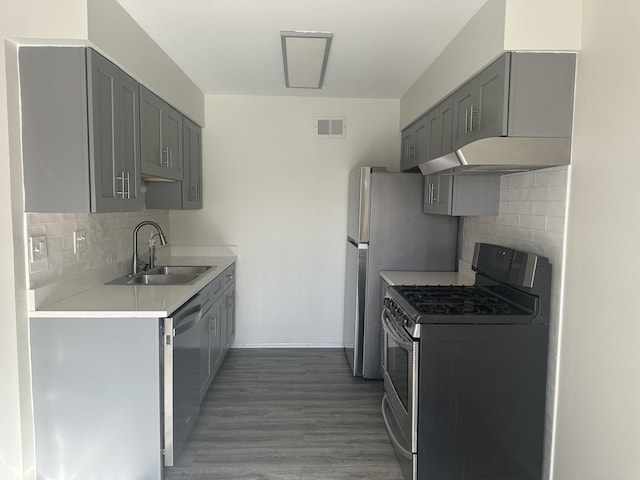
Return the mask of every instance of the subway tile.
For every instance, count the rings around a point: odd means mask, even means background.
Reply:
[[[554,201],[550,201],[546,202],[532,202],[532,208],[531,213],[536,215],[559,216],[565,216],[566,210],[566,202]]]
[[[75,274],[111,264],[116,264],[128,267],[131,256],[131,237],[134,228],[139,222],[149,219],[161,225],[164,231],[168,233],[168,211],[159,210],[151,212],[147,211],[139,212],[92,214],[75,213],[71,214],[26,214],[27,230],[29,235],[46,235],[50,261],[41,263],[32,268],[29,275],[30,288],[37,288]],[[73,231],[84,230],[87,240],[86,250],[73,254]],[[141,249],[147,250],[149,236],[154,230],[148,228],[140,238]],[[484,224],[480,229],[487,229]]]
[[[522,189],[522,200],[541,201],[547,201],[549,198],[549,187],[534,187],[532,188],[526,188]]]
[[[559,247],[563,246],[563,233],[559,232],[555,232],[546,230],[531,230],[531,238],[534,243]]]
[[[565,217],[560,217],[546,216],[546,224],[545,229],[551,231],[560,232],[564,232],[565,224]]]
[[[522,228],[533,229],[544,229],[546,225],[546,217],[538,215],[529,215],[523,214],[519,215],[518,222],[518,226]]]
[[[510,188],[519,188],[530,187],[534,186],[534,174],[529,172],[522,173],[514,174],[508,176],[510,180]]]
[[[500,200],[504,200],[509,202],[516,201],[523,199],[523,188],[514,188],[512,189],[500,190]]]
[[[542,170],[535,172],[535,177],[534,186],[555,186],[562,185],[566,186],[568,182],[568,172],[565,166],[564,168],[555,169],[549,170]]]
[[[567,201],[567,185],[560,185],[558,186],[549,186],[549,201]]]

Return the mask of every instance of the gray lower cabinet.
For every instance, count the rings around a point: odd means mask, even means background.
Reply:
[[[148,181],[145,202],[146,208],[159,209],[202,209],[202,140],[201,127],[183,115],[182,124],[183,178],[182,182]]]
[[[223,317],[222,334],[221,332],[222,342],[222,346],[223,356],[228,351],[235,337],[235,265],[232,265],[227,268],[223,274],[224,280],[224,294]]]
[[[81,47],[36,47],[26,46],[19,49],[22,131],[23,167],[25,190],[25,211],[30,212],[112,212],[141,210],[142,206],[139,177],[139,86],[136,81],[92,49]]]
[[[141,151],[141,173],[145,176],[181,181],[183,177],[182,126],[183,117],[180,112],[145,87],[141,86],[140,97],[141,133],[140,137]]]
[[[498,215],[500,180],[500,176],[474,176],[436,174],[425,176],[423,213],[462,216]]]
[[[231,265],[227,269],[200,292],[203,299],[203,324],[201,328],[200,355],[200,396],[204,397],[212,382],[235,336],[235,265]]]

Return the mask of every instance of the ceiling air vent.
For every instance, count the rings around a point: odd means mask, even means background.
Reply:
[[[332,117],[324,116],[322,117],[316,117],[315,122],[316,137],[321,138],[344,138],[346,135],[346,118],[344,117],[330,116]]]

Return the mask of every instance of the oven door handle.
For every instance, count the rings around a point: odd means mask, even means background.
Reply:
[[[412,459],[412,452],[411,452],[402,446],[395,436],[386,412],[386,407],[389,403],[385,393],[382,400],[382,414],[384,423],[388,433],[391,440],[394,445],[403,456],[408,459]]]
[[[413,344],[414,342],[410,340],[401,338],[396,328],[389,319],[389,309],[384,307],[381,317],[381,321],[384,329],[392,338],[397,344],[410,353],[412,353],[414,346]]]

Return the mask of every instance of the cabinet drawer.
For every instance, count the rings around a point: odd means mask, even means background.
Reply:
[[[202,299],[202,311],[205,312],[215,301],[219,297],[223,290],[223,275],[220,275],[213,280],[205,287],[201,290],[200,294]]]

